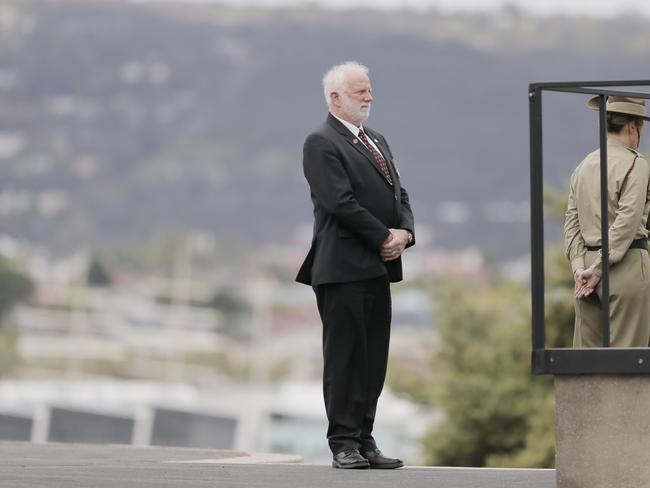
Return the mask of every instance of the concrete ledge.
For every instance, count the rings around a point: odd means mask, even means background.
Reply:
[[[650,375],[582,375],[570,376],[560,375],[555,377],[556,407],[556,472],[558,488],[640,488],[650,486]]]

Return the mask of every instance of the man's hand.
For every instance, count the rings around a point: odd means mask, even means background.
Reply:
[[[578,299],[582,299],[592,294],[600,281],[600,276],[596,275],[591,269],[587,269],[585,270],[576,270],[575,277],[576,286],[575,287],[575,297]]]
[[[584,271],[584,268],[578,268],[574,271],[574,275],[573,273],[575,283],[574,290],[574,294],[577,296],[578,291],[582,286],[584,284],[582,280],[581,281],[581,276]]]
[[[390,229],[390,234],[384,243],[380,251],[380,255],[383,261],[391,261],[400,257],[408,243],[408,231],[401,229]]]

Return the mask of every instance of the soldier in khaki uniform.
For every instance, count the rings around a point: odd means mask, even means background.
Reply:
[[[610,343],[612,347],[647,347],[650,339],[650,259],[648,255],[648,232],[646,225],[650,209],[649,194],[650,171],[646,159],[637,152],[644,120],[650,120],[645,111],[645,99],[611,96],[606,103],[608,134],[607,146],[608,168],[608,201],[610,286]],[[601,276],[601,249],[600,150],[596,150],[587,156],[572,174],[564,230],[566,254],[571,263],[576,285],[574,347],[602,347]],[[588,107],[595,110],[599,109],[599,97],[588,101]]]

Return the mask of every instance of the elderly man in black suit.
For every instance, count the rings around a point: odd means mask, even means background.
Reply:
[[[295,280],[313,286],[323,326],[324,396],[329,426],[327,434],[335,468],[400,468],[403,464],[401,460],[385,457],[377,447],[372,434],[377,402],[385,381],[390,335],[391,313],[390,282],[402,281],[401,254],[414,243],[414,223],[407,192],[403,187],[388,144],[382,135],[362,125],[368,116],[373,97],[367,68],[355,62],[348,62],[334,67],[322,78],[329,114],[324,124],[306,138],[303,154],[304,173],[310,187],[315,219],[312,246]]]

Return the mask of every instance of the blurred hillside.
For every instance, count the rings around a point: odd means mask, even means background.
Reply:
[[[99,247],[142,240],[161,229],[178,228],[202,229],[230,242],[282,242],[311,220],[311,205],[301,169],[301,147],[306,134],[321,123],[327,113],[319,81],[325,69],[338,62],[354,58],[370,66],[376,100],[368,125],[386,134],[411,197],[420,230],[429,230],[435,245],[457,248],[477,244],[497,259],[524,254],[528,248],[528,128],[527,84],[536,81],[580,79],[637,79],[646,77],[650,45],[644,19],[598,20],[526,17],[513,9],[479,15],[445,15],[435,12],[322,11],[315,8],[273,10],[91,0],[66,1],[4,0],[0,6],[0,231],[62,251],[88,246]],[[594,115],[585,109],[583,97],[547,97],[546,178],[561,189],[575,163],[597,144]]]

